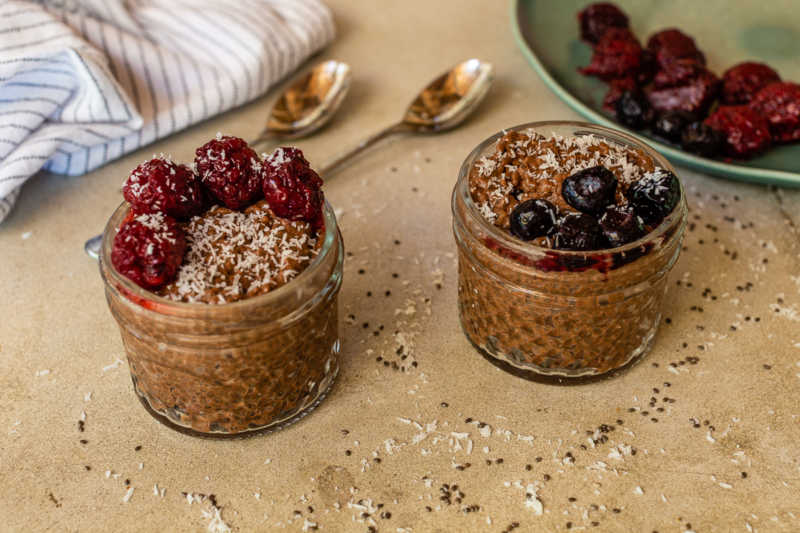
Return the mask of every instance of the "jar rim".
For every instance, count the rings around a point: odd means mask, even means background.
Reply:
[[[667,159],[644,141],[624,132],[612,128],[584,122],[559,120],[557,121],[542,121],[523,124],[506,129],[489,137],[482,142],[470,153],[462,164],[454,193],[464,204],[469,213],[477,220],[482,230],[488,234],[503,247],[526,256],[547,254],[552,256],[577,259],[595,257],[599,254],[623,254],[637,249],[649,243],[657,241],[687,215],[685,190],[677,172]],[[637,240],[619,247],[592,251],[568,251],[543,247],[517,238],[490,223],[482,214],[473,200],[469,191],[469,176],[470,170],[487,149],[510,131],[522,133],[533,131],[546,135],[546,128],[572,128],[571,136],[594,136],[618,145],[625,145],[641,150],[654,161],[656,167],[672,172],[678,179],[681,193],[679,202],[672,211],[654,230]],[[676,232],[673,236],[680,237],[681,232]],[[455,202],[453,206],[455,212]]]
[[[276,289],[260,295],[222,304],[209,304],[202,302],[181,302],[168,299],[141,287],[118,272],[111,261],[105,261],[104,257],[110,257],[117,225],[124,218],[131,206],[127,201],[123,201],[109,218],[102,237],[100,258],[101,268],[109,279],[104,279],[107,285],[113,283],[141,301],[156,304],[161,311],[169,313],[169,310],[180,312],[203,311],[211,308],[216,309],[234,310],[250,307],[262,307],[278,301],[298,288],[298,284],[313,276],[325,263],[326,257],[334,250],[339,231],[333,208],[326,198],[323,205],[323,217],[325,232],[322,244],[317,255],[303,271],[289,282]]]

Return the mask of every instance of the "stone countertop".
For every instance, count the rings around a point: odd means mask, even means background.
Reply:
[[[482,108],[459,129],[436,137],[402,137],[375,149],[325,183],[326,195],[337,209],[349,256],[340,298],[342,366],[330,396],[314,412],[291,427],[271,435],[239,442],[213,442],[187,438],[156,423],[135,399],[127,369],[119,332],[107,308],[96,263],[83,254],[83,241],[98,232],[121,199],[121,184],[131,168],[155,152],[191,161],[194,149],[221,131],[247,138],[258,132],[280,86],[258,101],[175,135],[81,178],[41,174],[26,184],[18,204],[0,230],[0,502],[3,510],[2,531],[204,531],[213,521],[208,500],[189,505],[183,493],[214,495],[224,521],[235,531],[310,530],[313,522],[323,531],[509,531],[557,531],[572,527],[619,532],[799,531],[800,522],[800,192],[743,185],[682,171],[691,210],[684,250],[671,276],[662,321],[653,351],[639,365],[613,380],[577,388],[533,384],[500,372],[478,355],[460,329],[457,316],[457,271],[449,200],[460,164],[472,148],[495,131],[529,121],[578,118],[548,90],[529,67],[510,36],[506,4],[476,0],[377,2],[366,0],[331,0],[340,34],[335,43],[312,61],[333,57],[351,63],[354,73],[352,92],[327,130],[298,144],[313,164],[399,118],[414,93],[450,65],[475,56],[496,64],[496,84]],[[407,374],[383,366],[375,357],[397,347],[392,331],[410,334],[418,367]],[[439,499],[442,484],[457,485],[463,500],[449,506]],[[592,446],[586,437],[604,423],[613,428],[606,442]],[[545,513],[525,505],[528,484],[534,484]],[[438,421],[427,440],[413,444],[418,427]],[[396,315],[414,299],[418,313]],[[464,420],[485,422],[491,436]],[[469,433],[469,437],[451,442],[450,432]],[[126,479],[135,490],[126,504]]]

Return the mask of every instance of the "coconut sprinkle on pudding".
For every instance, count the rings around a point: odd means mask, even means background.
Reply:
[[[569,250],[599,250],[613,248],[637,240],[653,229],[676,206],[680,193],[677,178],[670,172],[655,166],[653,160],[640,149],[604,141],[592,135],[566,137],[553,133],[550,139],[538,133],[509,131],[499,139],[495,152],[479,159],[469,172],[469,192],[480,213],[487,221],[521,239],[542,247]]]

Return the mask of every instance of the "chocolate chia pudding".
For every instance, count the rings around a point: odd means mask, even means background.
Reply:
[[[453,197],[454,231],[459,250],[459,310],[463,330],[484,356],[502,369],[531,380],[562,384],[586,383],[610,377],[638,361],[652,346],[660,317],[667,275],[679,255],[687,208],[680,183],[668,162],[652,149],[629,136],[607,128],[581,123],[552,122],[524,125],[491,137],[474,150],[462,167]]]
[[[137,396],[148,412],[162,423],[185,434],[206,438],[242,438],[268,433],[292,423],[314,408],[324,397],[338,370],[338,296],[343,270],[343,244],[331,206],[324,200],[306,216],[294,216],[298,209],[305,209],[315,187],[305,190],[305,200],[287,210],[284,204],[258,194],[250,183],[246,189],[233,190],[222,183],[214,198],[231,207],[219,205],[180,223],[161,210],[171,199],[165,194],[155,214],[138,214],[142,205],[123,203],[112,216],[104,232],[100,266],[110,310],[119,324]],[[160,171],[150,174],[151,185],[161,175],[176,179],[169,162],[147,163]],[[280,153],[277,160],[282,169],[292,158]],[[303,181],[290,189],[284,199],[301,190]],[[239,159],[242,164],[263,172],[262,166]],[[264,161],[264,169],[277,159],[273,157]],[[235,152],[228,141],[228,158]],[[180,265],[172,271],[176,256]],[[163,181],[175,189],[173,181]]]

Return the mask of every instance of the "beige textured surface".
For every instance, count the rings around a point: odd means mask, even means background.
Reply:
[[[399,117],[414,92],[446,67],[475,55],[496,63],[497,83],[484,106],[461,129],[436,138],[402,138],[374,151],[325,184],[326,195],[337,209],[350,257],[340,298],[343,366],[329,398],[310,416],[278,434],[241,442],[205,442],[181,436],[155,423],[135,399],[126,367],[103,371],[124,354],[117,328],[106,306],[97,267],[82,251],[84,240],[97,233],[121,198],[120,189],[129,169],[155,151],[185,160],[218,130],[248,137],[257,132],[276,92],[79,179],[42,175],[27,183],[17,207],[0,229],[0,499],[1,531],[205,531],[210,520],[202,515],[209,502],[189,506],[181,492],[213,494],[233,531],[302,530],[306,519],[331,532],[367,531],[371,522],[346,504],[368,498],[385,506],[371,516],[378,531],[503,531],[515,521],[522,532],[564,530],[568,522],[591,531],[673,532],[686,531],[800,531],[800,277],[800,235],[800,193],[740,185],[683,172],[696,228],[686,234],[686,248],[671,278],[662,328],[651,355],[630,372],[609,382],[574,389],[535,385],[499,372],[475,352],[458,327],[449,198],[459,165],[473,146],[499,129],[528,121],[576,117],[548,91],[527,65],[510,37],[506,3],[481,0],[400,1],[332,0],[341,37],[320,57],[349,61],[355,72],[353,90],[340,114],[322,135],[298,143],[313,163]],[[374,361],[383,350],[392,356],[394,331],[412,332],[417,368],[405,375]],[[457,505],[439,507],[439,486],[456,483],[465,495],[463,505],[480,505],[480,511],[464,514]],[[545,510],[542,517],[526,506],[524,486],[551,476],[537,491]],[[585,432],[605,423],[616,427],[608,442],[589,449]],[[438,429],[416,446],[411,439],[421,431],[397,417],[424,424],[438,420]],[[676,399],[661,414],[647,407],[651,397]],[[609,458],[612,447],[624,444],[634,447],[637,455]],[[673,373],[668,365],[690,355],[700,362]],[[460,451],[446,437],[451,431],[470,432]],[[489,424],[492,436],[484,438],[467,417]],[[414,298],[417,315],[395,314]],[[709,427],[692,428],[692,417],[716,427],[708,441]],[[444,274],[441,291],[433,287],[437,268]],[[136,490],[124,504],[126,478]],[[82,411],[86,413],[85,433],[77,428]],[[453,463],[472,463],[464,472],[453,469]],[[403,448],[387,453],[388,438]],[[432,298],[430,316],[420,298]],[[602,460],[607,470],[586,469]],[[575,465],[561,462],[570,451]],[[488,467],[486,459],[505,459]],[[154,497],[153,485],[166,492]],[[343,322],[352,313],[356,325]]]

